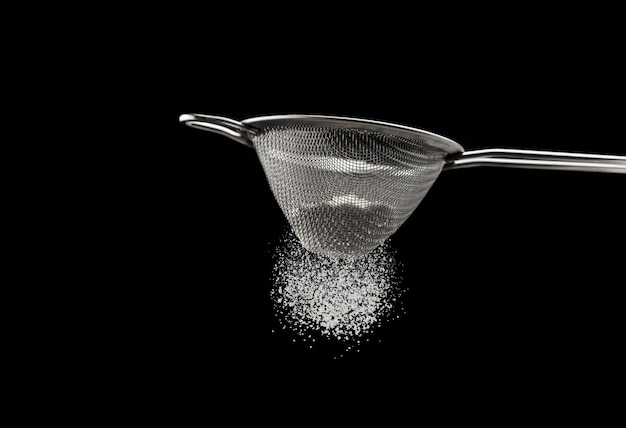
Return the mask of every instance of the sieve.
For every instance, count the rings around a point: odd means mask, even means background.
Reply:
[[[255,149],[275,198],[295,234],[307,250],[330,257],[357,258],[371,252],[395,232],[415,210],[443,170],[479,166],[492,166],[615,173],[626,174],[626,156],[496,148],[466,151],[457,142],[435,133],[399,124],[356,118],[318,115],[277,115],[256,117],[238,121],[229,118],[200,114],[182,114],[179,120],[192,127],[220,134]]]

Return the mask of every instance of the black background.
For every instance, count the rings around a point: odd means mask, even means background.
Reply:
[[[484,386],[496,395],[526,388],[539,392],[574,390],[612,375],[617,359],[616,300],[623,282],[624,204],[625,176],[612,174],[492,168],[474,168],[443,172],[425,199],[390,241],[403,265],[404,316],[380,329],[371,344],[339,358],[331,346],[294,343],[289,332],[271,333],[277,326],[270,296],[273,249],[288,225],[272,195],[255,152],[226,138],[179,125],[178,115],[189,112],[212,114],[241,119],[262,115],[296,113],[352,116],[400,123],[443,134],[469,149],[501,147],[625,154],[622,138],[611,130],[616,113],[605,105],[615,89],[615,60],[573,27],[554,26],[554,17],[532,17],[519,24],[503,19],[475,35],[476,28],[462,28],[450,38],[448,25],[423,26],[397,14],[351,18],[315,14],[311,25],[294,20],[271,24],[248,17],[230,17],[236,24],[215,28],[222,20],[186,15],[177,18],[178,27],[145,42],[151,49],[148,74],[139,73],[138,80],[152,80],[144,97],[153,125],[138,128],[140,153],[127,197],[130,251],[141,255],[131,263],[140,267],[129,307],[135,321],[129,324],[128,346],[140,352],[134,367],[157,384],[167,383],[179,388],[211,384],[224,377],[230,389],[255,384],[260,390],[271,385],[286,392],[325,386],[329,393],[354,392],[354,375],[362,386],[381,380],[392,392],[401,387],[471,389]]]

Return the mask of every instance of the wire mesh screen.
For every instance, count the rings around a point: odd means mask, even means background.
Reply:
[[[289,223],[305,248],[313,252],[331,257],[352,258],[367,254],[381,244],[400,227],[420,203],[443,168],[446,152],[415,139],[407,139],[370,130],[296,125],[269,127],[253,137],[253,142],[274,195]]]

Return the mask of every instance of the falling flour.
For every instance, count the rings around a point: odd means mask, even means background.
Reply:
[[[284,329],[289,328],[300,336],[309,337],[316,335],[341,341],[355,341],[374,330],[395,313],[396,305],[402,291],[399,286],[398,265],[391,250],[386,244],[377,248],[366,256],[355,260],[348,260],[323,256],[310,252],[302,247],[297,238],[291,233],[286,233],[276,251],[271,295],[275,310]]]

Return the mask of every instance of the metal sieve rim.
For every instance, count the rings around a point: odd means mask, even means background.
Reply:
[[[446,137],[424,130],[404,125],[380,121],[359,118],[336,116],[316,115],[288,114],[286,115],[280,115],[262,116],[245,119],[242,123],[250,127],[260,129],[278,126],[299,126],[297,125],[351,129],[355,129],[368,130],[400,137],[413,140],[417,139],[433,147],[443,150],[449,154],[456,154],[464,152],[463,146]]]

